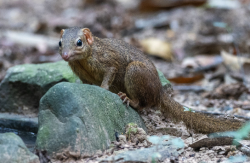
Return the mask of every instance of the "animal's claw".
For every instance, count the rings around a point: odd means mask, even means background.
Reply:
[[[124,104],[125,102],[127,107],[128,107],[130,102],[130,100],[125,93],[119,92],[118,95],[123,102]]]

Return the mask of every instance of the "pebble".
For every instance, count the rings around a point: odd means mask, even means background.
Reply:
[[[126,140],[126,136],[124,135],[119,135],[119,140],[124,143],[128,142]]]
[[[143,143],[144,146],[148,146],[148,144],[146,140],[144,140]]]
[[[226,157],[223,155],[218,155],[215,157],[220,158]]]
[[[206,153],[208,154],[213,153],[215,152],[212,150],[208,150]]]
[[[195,157],[195,154],[190,154],[189,157]]]
[[[225,151],[221,151],[217,154],[222,155],[226,154],[225,153]]]
[[[121,143],[119,142],[114,142],[114,144],[118,146],[119,145],[121,145]]]
[[[184,140],[185,144],[192,144],[192,139],[194,138],[190,137]]]
[[[208,154],[209,157],[213,157],[216,156],[212,153]]]
[[[98,150],[95,155],[97,155],[99,157],[103,155],[102,151],[100,150]]]
[[[199,151],[202,151],[207,150],[205,149],[207,148],[203,147],[199,149],[201,150]]]
[[[128,151],[130,149],[126,148],[122,151]]]

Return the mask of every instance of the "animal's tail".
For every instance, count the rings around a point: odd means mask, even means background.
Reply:
[[[164,92],[162,96],[161,105],[161,110],[162,114],[166,117],[173,118],[176,122],[182,121],[184,122],[188,129],[192,129],[196,132],[205,134],[217,132],[230,131],[236,130],[240,128],[244,123],[242,121],[235,119],[230,119],[218,118],[213,116],[209,116],[204,114],[190,111],[184,111],[185,109],[183,106],[170,97],[169,96],[168,94]]]

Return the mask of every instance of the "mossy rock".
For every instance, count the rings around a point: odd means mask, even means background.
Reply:
[[[119,133],[125,133],[125,126],[129,123],[133,122],[146,131],[146,128],[141,118],[137,112],[130,107],[127,108],[122,102],[118,95],[97,86],[82,84],[62,82],[51,88],[42,98],[40,102],[39,113],[39,127],[36,144],[37,148],[41,150],[46,150],[51,156],[53,152],[58,153],[69,151],[72,152],[80,152],[82,156],[85,154],[89,155],[93,154],[98,150],[106,150],[110,145],[111,141],[115,141],[115,130]]]
[[[29,151],[20,137],[13,133],[0,133],[0,154],[1,162],[8,163],[38,163],[40,162],[38,156],[37,156]]]
[[[7,112],[23,114],[38,114],[38,108],[40,99],[51,87],[60,82],[64,81],[71,82],[75,82],[77,78],[73,73],[66,62],[60,61],[55,63],[35,64],[27,64],[15,66],[9,69],[8,70],[6,75],[4,79],[0,85],[0,112]]]

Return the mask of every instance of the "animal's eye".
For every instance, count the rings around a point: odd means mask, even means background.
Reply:
[[[60,40],[59,43],[59,47],[63,46],[62,45]]]
[[[77,46],[82,46],[82,40],[80,38],[77,42]]]

